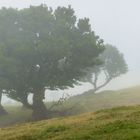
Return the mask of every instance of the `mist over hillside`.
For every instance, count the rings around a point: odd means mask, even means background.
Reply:
[[[140,77],[140,41],[139,37],[140,29],[140,21],[139,17],[140,9],[140,0],[119,0],[115,1],[109,0],[88,0],[84,1],[76,0],[54,0],[50,1],[44,0],[0,0],[0,140],[44,140],[48,139],[53,140],[114,140],[140,140],[140,130]]]
[[[27,2],[23,1],[13,0],[11,2],[4,0],[6,1],[0,1],[1,6],[22,8],[27,7],[31,5],[39,5],[42,3],[44,3],[53,8],[55,8],[58,6],[66,6],[71,5],[75,10],[76,14],[80,17],[89,17],[93,29],[95,29],[96,33],[100,35],[104,40],[106,43],[110,43],[114,45],[123,53],[129,68],[129,72],[125,75],[112,81],[109,85],[104,88],[105,89],[119,89],[136,85],[139,85],[140,81],[139,77],[140,75],[139,70],[140,72],[140,67],[139,60],[140,62],[139,47],[140,46],[139,39],[139,35],[140,29],[139,25],[140,21],[137,17],[139,16],[137,16],[140,11],[138,5],[140,5],[139,0],[135,0],[135,3],[131,0],[126,0],[122,1],[120,0],[116,1],[108,0],[109,1],[98,0],[90,1],[92,0],[83,1],[79,7],[79,3],[78,1],[70,0],[69,1],[63,0],[65,1],[57,0],[53,1],[39,0],[31,0]],[[91,88],[91,85],[87,84],[83,85],[85,86],[78,87],[69,91],[70,94],[77,94],[82,93],[82,92]],[[58,99],[57,95],[53,92],[47,94],[49,100]],[[2,102],[9,102],[4,96],[4,101]],[[50,98],[51,94],[52,93],[52,98],[51,96]],[[132,9],[134,10],[129,10]]]

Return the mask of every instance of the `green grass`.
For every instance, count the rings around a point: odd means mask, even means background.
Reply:
[[[71,106],[76,105],[70,113],[75,114],[77,114],[87,112],[95,111],[103,109],[112,108],[120,106],[137,105],[139,105],[140,103],[140,86],[136,86],[138,87],[134,87],[120,90],[114,91],[103,91],[97,94],[94,94],[92,90],[89,91],[84,93],[85,94],[75,96],[70,98],[62,107],[60,105],[60,109],[66,108],[70,108]]]
[[[8,115],[2,116],[0,118],[0,127],[11,125],[17,123],[21,123],[27,121],[31,115],[31,110],[26,109],[20,106],[10,106],[12,107],[8,106],[5,106],[5,108],[8,113]]]
[[[14,126],[9,127],[0,129],[0,140],[140,140],[140,106],[136,104],[140,104],[140,86],[137,87],[131,88],[115,91],[103,91],[98,94],[94,94],[90,91],[82,95],[75,96],[70,98],[64,105],[56,108],[57,110],[61,109],[62,110],[70,107],[76,105],[68,114],[76,114],[85,112],[89,112],[76,116],[66,117],[53,119],[37,122],[27,123],[23,123],[26,120],[30,117],[32,111],[18,107],[5,107],[10,114],[6,116],[0,117],[0,126],[4,126],[7,124],[12,124],[15,122],[22,122],[22,124],[18,124]],[[111,109],[105,109],[107,108],[113,108]],[[132,105],[134,106],[127,106]],[[122,106],[124,107],[117,107]]]
[[[66,117],[64,118],[53,119],[37,122],[18,125],[12,127],[0,129],[0,139],[5,140],[139,140],[140,138],[140,106],[130,106],[128,107],[122,107],[105,110],[98,111],[93,113],[87,113],[77,116]]]
[[[54,110],[65,110],[71,108],[73,105],[73,108],[67,111],[68,112],[64,115],[73,115],[88,112],[98,111],[98,110],[116,107],[121,106],[136,105],[140,104],[140,86],[116,91],[103,91],[97,94],[94,94],[92,90],[85,93],[81,95],[79,95],[72,97],[66,102],[61,106],[61,105],[54,108]],[[24,122],[29,119],[31,115],[31,111],[26,109],[20,108],[22,107],[14,106],[10,107],[6,106],[6,109],[9,113],[9,115],[1,117],[0,118],[0,127],[10,125],[16,123]],[[55,113],[55,117],[59,117],[59,115]],[[50,103],[46,105],[48,106],[52,103]]]

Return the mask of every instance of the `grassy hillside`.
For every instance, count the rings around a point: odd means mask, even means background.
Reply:
[[[8,107],[10,106],[5,106],[5,108],[9,114],[5,116],[1,116],[0,119],[0,127],[8,126],[16,123],[19,123],[27,121],[31,115],[32,111],[31,113],[31,110],[26,109],[21,107],[22,106],[14,106]]]
[[[109,108],[121,106],[135,105],[139,105],[140,103],[140,86],[136,86],[138,87],[134,87],[120,90],[114,91],[103,91],[97,94],[94,94],[92,90],[89,91],[84,93],[84,94],[72,97],[64,104],[62,108],[64,108],[66,105],[66,108],[68,108],[74,105],[76,106],[72,109],[74,115],[76,113],[81,113],[91,111],[97,111],[97,110]]]
[[[138,86],[136,87],[131,88],[115,91],[104,91],[97,94],[94,94],[92,90],[85,93],[81,95],[75,96],[70,98],[67,102],[62,105],[55,107],[54,110],[66,110],[70,108],[72,108],[63,114],[66,115],[72,115],[81,113],[97,111],[97,110],[115,107],[121,106],[136,105],[140,104],[140,86]],[[0,127],[6,126],[9,125],[16,123],[24,122],[29,119],[31,115],[31,111],[20,107],[15,106],[17,107],[12,106],[14,107],[6,107],[6,108],[9,113],[9,115],[1,117],[0,118]],[[56,117],[59,117],[57,116],[59,115],[55,114]],[[51,104],[47,104],[47,108],[49,105]]]
[[[140,138],[140,106],[134,106],[132,107],[121,107],[108,110],[104,110],[93,113],[89,113],[77,116],[67,117],[65,118],[53,119],[45,121],[42,121],[34,123],[30,123],[21,125],[17,125],[12,127],[0,129],[0,139],[3,140],[139,140]]]

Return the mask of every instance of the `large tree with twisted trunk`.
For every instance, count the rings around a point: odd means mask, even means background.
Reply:
[[[42,119],[47,117],[47,111],[43,101],[44,98],[45,88],[53,90],[60,89],[65,89],[69,87],[73,87],[75,84],[79,84],[78,81],[86,74],[85,69],[95,66],[98,62],[98,56],[103,52],[104,48],[103,40],[97,38],[89,23],[89,19],[86,18],[82,19],[78,19],[74,14],[74,10],[69,6],[68,8],[64,7],[59,7],[54,11],[50,8],[45,5],[41,5],[36,7],[32,6],[28,8],[20,10],[14,9],[8,9],[4,8],[0,10],[0,47],[1,51],[0,58],[0,77],[4,79],[3,81],[6,81],[5,92],[8,96],[21,102],[26,106],[29,106],[27,99],[29,93],[33,93],[33,103],[31,108],[33,109],[33,116],[37,119]]]

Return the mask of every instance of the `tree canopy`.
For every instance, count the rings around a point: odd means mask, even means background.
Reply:
[[[42,100],[44,99],[44,92],[46,88],[53,90],[56,89],[63,89],[74,86],[74,84],[78,84],[78,81],[86,74],[85,70],[98,64],[98,56],[103,52],[104,48],[103,40],[96,36],[94,32],[91,28],[88,18],[79,19],[75,16],[74,11],[70,5],[68,8],[64,7],[58,7],[55,11],[45,5],[41,5],[39,6],[30,6],[30,8],[26,8],[21,10],[9,8],[2,8],[0,11],[0,83],[1,89],[4,89],[6,94],[10,97],[15,99],[23,103],[28,101],[26,100],[28,93],[33,92],[33,110],[35,116],[42,114],[43,117],[47,115],[46,112],[45,107]]]

